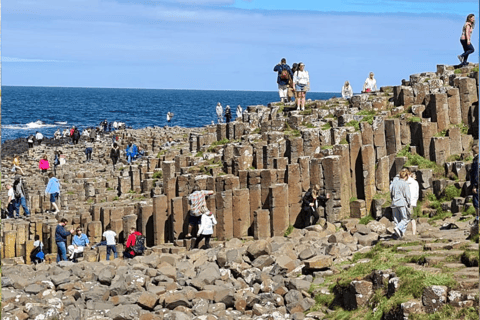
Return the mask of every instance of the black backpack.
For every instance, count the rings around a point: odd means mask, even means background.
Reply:
[[[141,255],[144,253],[145,249],[145,241],[146,239],[144,235],[136,235],[136,238],[135,245],[134,245],[130,248],[135,254],[136,255]]]
[[[21,180],[16,180],[13,186],[14,190],[14,197],[18,199],[22,197],[22,185]]]

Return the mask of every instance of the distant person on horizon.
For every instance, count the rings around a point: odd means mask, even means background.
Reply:
[[[95,128],[91,128],[89,132],[90,143],[91,142],[92,144],[95,140],[96,134]]]
[[[35,138],[38,142],[38,144],[39,146],[42,142],[44,138],[43,134],[37,131],[36,132]]]
[[[295,90],[298,94],[298,98],[296,101],[297,110],[305,110],[306,93],[310,88],[309,73],[305,70],[305,66],[301,61],[298,65],[298,69],[295,73],[293,77],[293,82],[295,86]]]
[[[217,123],[223,123],[223,108],[219,101],[216,107]]]
[[[345,99],[350,99],[353,95],[353,90],[351,86],[350,85],[349,81],[345,81],[345,83],[343,87],[342,88],[342,97]]]
[[[72,142],[74,145],[78,144],[78,142],[80,138],[80,133],[78,129],[79,128],[74,127],[74,130],[72,136],[71,134],[72,138]]]
[[[225,113],[226,123],[228,123],[231,121],[232,113],[231,115],[231,110],[229,105],[227,105],[225,109]]]
[[[167,122],[171,122],[172,117],[173,119],[174,114],[172,112],[168,112],[167,115]]]
[[[365,81],[364,85],[363,86],[362,92],[367,93],[377,91],[376,79],[374,77],[374,73],[372,72],[370,72],[369,76]]]
[[[69,137],[69,133],[68,129],[64,129],[63,134],[63,136],[64,138]]]
[[[288,101],[288,88],[289,80],[294,76],[292,72],[290,67],[287,65],[286,60],[285,58],[282,58],[280,63],[278,64],[274,67],[273,71],[278,73],[277,80],[279,95],[282,103],[287,103]]]
[[[472,44],[471,43],[471,35],[473,31],[475,24],[475,15],[473,14],[469,14],[466,19],[466,21],[464,25],[463,24],[462,33],[460,39],[464,52],[460,56],[459,54],[458,59],[461,61],[460,66],[464,66],[468,65],[467,58],[468,60],[468,56],[474,52],[474,48]]]
[[[237,120],[239,117],[240,119],[241,121],[242,115],[242,110],[243,112],[241,105],[238,105],[236,111]]]
[[[118,129],[118,125],[117,121],[114,121],[113,123],[113,127],[114,131]]]

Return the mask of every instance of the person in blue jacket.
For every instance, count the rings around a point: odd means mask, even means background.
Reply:
[[[59,197],[60,191],[60,183],[58,179],[56,178],[52,172],[51,171],[48,175],[49,179],[47,186],[45,190],[45,195],[50,195],[50,199],[51,205],[55,208],[55,212],[53,213],[59,213],[59,209],[56,203]]]
[[[68,253],[70,257],[70,258],[73,262],[77,262],[77,258],[78,254],[83,252],[85,247],[89,247],[89,240],[86,234],[83,233],[83,229],[79,227],[75,230],[77,234],[73,236],[72,243],[72,245],[68,246]]]
[[[131,162],[136,156],[138,152],[137,146],[134,144],[132,144],[131,142],[127,145],[126,152],[127,160],[130,165]]]
[[[55,233],[55,239],[57,246],[57,257],[56,261],[57,263],[61,261],[67,261],[67,252],[66,247],[67,237],[75,232],[72,228],[70,231],[69,231],[65,229],[66,223],[67,225],[68,220],[64,218],[62,218],[56,228]]]
[[[279,95],[282,103],[287,103],[288,101],[288,89],[289,83],[293,77],[293,73],[291,69],[287,64],[285,58],[282,58],[280,63],[275,66],[273,70],[273,71],[278,73],[277,80]]]

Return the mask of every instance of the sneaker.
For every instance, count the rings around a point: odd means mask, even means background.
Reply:
[[[402,236],[402,232],[396,227],[394,229],[395,233],[398,237],[399,238],[403,237]]]
[[[464,60],[464,57],[461,55],[458,55],[457,57],[462,64]]]

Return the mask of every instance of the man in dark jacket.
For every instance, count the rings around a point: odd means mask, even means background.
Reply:
[[[326,201],[330,198],[330,194],[328,193],[324,196],[319,194],[320,188],[319,184],[314,186],[314,187],[309,189],[306,193],[303,198],[302,205],[302,209],[304,214],[305,224],[305,228],[311,225],[315,225],[318,221],[320,217],[317,211],[319,205],[324,206]],[[312,214],[314,218],[312,223],[311,218]],[[326,219],[326,213],[325,216]]]
[[[478,151],[479,147],[478,146],[474,146],[473,150],[475,155],[470,172],[470,181],[472,186],[473,200],[473,204],[476,210],[478,217],[478,210],[479,198],[478,189],[479,167],[479,158]]]
[[[279,95],[282,103],[287,103],[288,101],[288,87],[290,79],[293,79],[293,74],[290,68],[286,63],[286,59],[282,57],[281,63],[277,64],[274,68],[273,71],[278,73],[277,80]]]
[[[63,218],[62,218],[56,228],[55,233],[55,239],[57,246],[57,260],[56,258],[57,263],[61,261],[67,261],[67,252],[66,248],[67,236],[68,236],[74,233],[74,228],[69,231],[66,230],[65,227],[68,221],[67,219]]]

